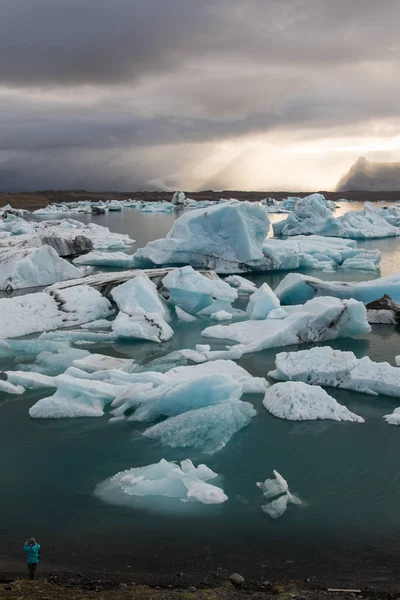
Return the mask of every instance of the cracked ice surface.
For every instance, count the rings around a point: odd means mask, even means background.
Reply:
[[[239,344],[238,348],[245,353],[253,352],[270,348],[294,344],[332,340],[339,337],[351,337],[369,332],[371,328],[367,321],[366,307],[360,302],[351,299],[345,300],[329,297],[321,297],[309,301],[302,305],[287,307],[289,316],[280,319],[270,318],[263,320],[240,322],[227,325],[216,325],[208,327],[201,332],[204,337],[232,340]]]

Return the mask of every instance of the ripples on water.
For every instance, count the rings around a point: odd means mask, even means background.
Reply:
[[[285,565],[285,574],[311,566],[311,572],[327,572],[338,562],[351,560],[362,569],[388,559],[398,560],[394,551],[400,531],[400,477],[398,463],[400,452],[400,430],[386,424],[381,417],[400,404],[400,400],[329,389],[332,396],[366,419],[366,424],[323,422],[292,423],[274,418],[262,408],[262,396],[248,396],[259,412],[250,425],[235,436],[224,450],[210,456],[161,446],[142,437],[140,425],[123,423],[109,427],[107,418],[43,421],[29,419],[28,408],[46,393],[29,392],[22,397],[3,395],[0,400],[0,468],[2,487],[0,510],[2,514],[0,556],[9,561],[19,553],[20,541],[35,534],[44,545],[47,564],[97,568],[145,570],[214,570],[219,566],[261,575],[266,564],[279,573],[279,565]],[[158,461],[163,457],[171,461],[190,457],[195,463],[204,462],[219,474],[229,501],[221,506],[211,506],[183,516],[155,514],[104,504],[92,494],[96,484],[121,470]],[[77,219],[106,225],[112,230],[129,234],[138,241],[133,249],[166,234],[176,215],[140,213],[132,208],[98,217],[83,215]],[[118,342],[113,348],[98,346],[92,350],[117,355],[121,353],[143,361],[183,348],[192,348],[203,341],[200,334],[205,322],[177,325],[175,336],[163,345]],[[399,335],[396,327],[374,326],[372,333],[362,339],[333,341],[330,345],[341,350],[353,350],[358,357],[369,355],[373,360],[394,362],[394,355],[400,354]],[[273,468],[279,470],[289,481],[291,491],[305,501],[303,506],[290,506],[284,516],[274,521],[262,514],[263,496],[254,483],[272,475]],[[399,238],[361,242],[360,246],[379,249],[383,252],[382,275],[400,271]],[[274,366],[275,349],[243,356],[239,363],[254,375],[265,376]],[[342,280],[369,279],[372,274],[338,270],[334,273],[309,272],[317,277]],[[286,273],[252,276],[258,284],[265,280],[274,288]],[[338,212],[342,214],[356,206],[343,204]],[[224,343],[211,341],[212,348],[223,348]],[[280,221],[283,215],[271,215],[271,221]]]

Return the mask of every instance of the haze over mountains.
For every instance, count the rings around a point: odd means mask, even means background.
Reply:
[[[337,186],[337,191],[365,190],[368,191],[400,191],[400,162],[393,162],[389,163],[368,161],[365,157],[359,157],[350,169],[340,180]]]

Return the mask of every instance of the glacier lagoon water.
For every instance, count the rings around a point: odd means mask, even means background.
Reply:
[[[40,421],[29,419],[28,408],[47,393],[31,392],[22,396],[0,395],[0,453],[1,493],[0,556],[3,565],[11,569],[23,562],[20,557],[21,541],[32,535],[37,536],[44,548],[45,568],[68,568],[132,572],[132,578],[138,573],[204,572],[206,577],[234,570],[254,578],[270,579],[283,574],[288,577],[354,573],[383,577],[400,565],[397,545],[400,532],[400,473],[398,465],[400,450],[400,430],[385,423],[381,417],[400,405],[400,400],[382,396],[375,397],[344,390],[328,389],[329,394],[366,419],[366,424],[338,423],[329,421],[294,423],[273,418],[262,406],[262,396],[253,395],[242,398],[253,403],[258,413],[248,427],[237,433],[223,450],[211,456],[162,446],[142,436],[143,425],[125,422],[110,426],[107,418]],[[163,457],[169,460],[192,459],[194,463],[204,462],[221,476],[216,485],[222,485],[230,500],[219,506],[183,505],[176,511],[140,509],[105,504],[93,494],[96,485],[118,471],[159,461]],[[79,221],[93,220],[115,231],[129,234],[138,241],[134,248],[166,234],[176,215],[140,213],[132,208],[100,217],[80,216]],[[98,345],[91,351],[132,357],[144,362],[181,348],[191,348],[204,341],[200,334],[207,321],[179,325],[173,338],[162,345],[120,342],[111,347]],[[357,340],[337,340],[329,344],[334,348],[353,351],[358,357],[369,355],[372,360],[394,362],[394,356],[400,353],[399,328],[377,324],[369,335]],[[271,476],[275,468],[288,480],[291,491],[303,500],[302,506],[291,505],[281,518],[273,520],[262,513],[263,495],[255,483]],[[379,248],[383,253],[381,275],[400,271],[400,239],[392,238],[359,243],[364,247]],[[263,376],[274,367],[275,349],[244,356],[238,363],[254,375]],[[339,270],[334,273],[308,272],[322,278],[350,280],[371,278],[371,274]],[[286,273],[272,273],[251,277],[258,284],[264,281],[275,287]],[[224,348],[224,344],[211,340],[212,349]],[[351,204],[340,208],[339,214],[355,207]],[[2,360],[2,369],[13,367],[9,362]],[[271,215],[271,220],[285,218],[281,215]]]

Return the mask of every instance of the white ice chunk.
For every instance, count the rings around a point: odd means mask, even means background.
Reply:
[[[266,318],[271,311],[280,307],[280,301],[267,283],[263,283],[260,288],[251,295],[246,311],[250,319],[258,320]]]
[[[229,275],[225,280],[228,284],[237,289],[239,295],[249,295],[257,290],[257,286],[252,282],[245,278],[238,275]]]
[[[122,386],[112,385],[103,381],[99,381],[86,379],[81,379],[66,374],[57,376],[54,380],[57,389],[54,395],[49,397],[43,398],[30,408],[29,413],[32,418],[65,418],[88,417],[98,417],[103,416],[105,405],[111,403],[114,398],[126,390]]]
[[[282,319],[269,319],[258,321],[250,321],[234,323],[229,325],[217,325],[209,327],[202,331],[203,336],[212,338],[233,340],[240,344],[239,349],[247,353],[286,345],[330,340],[340,337],[349,337],[370,332],[370,327],[366,318],[366,310],[363,304],[354,300],[340,300],[330,297],[321,297],[309,301],[303,305],[296,306],[291,308],[289,317]]]
[[[256,412],[250,403],[240,401],[238,402],[229,402],[189,411],[177,416],[168,418],[164,421],[145,430],[144,435],[149,438],[158,440],[162,443],[174,447],[184,447],[210,454],[221,450],[228,442],[235,433],[248,424]]]
[[[184,502],[197,501],[206,504],[217,504],[225,502],[228,498],[221,488],[206,482],[218,476],[204,465],[199,465],[196,469],[190,460],[180,462],[180,466],[163,459],[158,463],[138,468],[134,468],[120,472],[103,482],[97,487],[96,494],[105,501],[114,504],[140,506],[140,498],[146,499],[146,504],[141,505],[146,509],[148,505],[149,497],[156,497],[180,500]]]
[[[263,402],[264,406],[270,413],[279,418],[295,421],[325,419],[340,421],[365,422],[363,418],[351,412],[345,407],[339,404],[333,397],[329,396],[325,390],[319,386],[313,386],[300,382],[291,382],[278,383],[267,389]]]
[[[388,424],[395,425],[400,425],[400,406],[393,411],[393,413],[386,415],[383,416],[383,420],[384,418]]]
[[[138,316],[130,316],[121,311],[117,316],[112,325],[113,332],[120,338],[129,339],[143,339],[157,343],[166,341],[172,337],[174,333],[172,329],[158,312],[154,313],[149,312]]]
[[[219,311],[212,313],[211,312],[210,318],[214,320],[220,321],[225,320],[231,320],[232,318],[232,314],[224,310],[219,310]]]
[[[118,369],[122,369],[130,372],[134,367],[135,360],[131,359],[127,359],[98,354],[90,354],[87,356],[73,361],[73,366],[88,372],[91,373],[101,370]]]
[[[82,275],[79,269],[60,257],[54,249],[48,245],[44,245],[39,248],[16,248],[12,247],[0,248],[0,289],[9,291],[17,289],[35,287],[49,285],[59,281],[64,281],[70,279],[78,278]]]
[[[94,251],[81,255],[73,260],[74,264],[79,265],[86,265],[108,267],[116,267],[131,268],[133,265],[133,261],[132,256],[122,252],[109,252]]]
[[[400,368],[393,366],[386,362],[374,362],[368,356],[358,360],[353,353],[337,350],[327,347],[316,347],[306,350],[295,352],[283,352],[276,355],[276,369],[268,374],[278,380],[301,381],[309,384],[329,386],[353,390],[374,395],[381,394],[400,398]]]
[[[396,273],[391,275],[376,279],[358,282],[326,281],[310,276],[297,273],[289,273],[281,282],[275,290],[275,293],[283,304],[296,304],[304,302],[314,297],[325,296],[332,296],[343,299],[353,298],[366,304],[381,298],[386,294],[395,302],[400,302],[400,273]]]
[[[5,371],[9,382],[13,385],[22,386],[26,389],[33,389],[52,388],[56,387],[54,380],[54,378],[41,373],[32,372],[28,371]]]
[[[35,332],[73,326],[98,319],[107,317],[112,314],[111,306],[108,300],[101,295],[97,290],[85,285],[80,285],[50,293],[42,292],[9,298],[0,299],[0,338],[7,338],[17,337]]]
[[[22,394],[25,390],[25,388],[21,385],[16,385],[8,381],[3,381],[5,380],[0,379],[0,392],[15,394]]]
[[[140,268],[158,265],[182,265],[189,264],[195,267],[207,267],[219,273],[242,273],[249,271],[268,268],[268,264],[262,252],[262,245],[270,227],[268,215],[264,208],[256,203],[230,201],[209,207],[193,210],[182,215],[174,224],[166,238],[150,242],[134,254],[136,265]]]
[[[197,344],[196,347],[196,351],[201,352],[208,352],[211,350],[211,346],[206,344],[207,345]]]
[[[278,518],[286,511],[288,503],[301,504],[301,500],[297,497],[291,494],[286,480],[275,469],[274,472],[275,479],[268,479],[263,482],[257,482],[257,486],[262,490],[264,496],[267,500],[271,500],[270,502],[262,506],[263,512],[272,518]]]
[[[142,273],[124,283],[113,288],[111,292],[112,297],[118,306],[120,310],[128,315],[133,316],[144,315],[148,313],[158,313],[164,321],[169,321],[171,317],[168,309],[164,301],[157,291],[157,288],[145,273]]]
[[[175,311],[179,321],[182,322],[192,322],[197,320],[197,317],[191,315],[183,310],[177,306],[175,306]]]
[[[163,285],[170,293],[170,300],[181,309],[190,314],[195,314],[210,306],[215,306],[218,301],[222,301],[230,306],[237,297],[237,291],[224,281],[220,279],[211,279],[194,270],[191,266],[188,266],[177,269],[172,269],[162,281]]]

